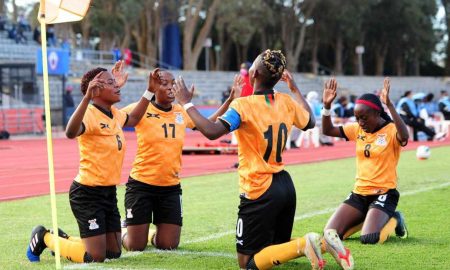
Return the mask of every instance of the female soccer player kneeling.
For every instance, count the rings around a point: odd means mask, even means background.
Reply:
[[[389,79],[385,78],[380,98],[373,94],[363,94],[356,102],[354,113],[357,122],[335,127],[332,123],[329,110],[336,95],[337,84],[336,80],[332,79],[326,83],[323,95],[324,108],[322,112],[322,125],[324,135],[343,138],[347,140],[356,141],[356,182],[353,190],[346,200],[339,207],[328,222],[324,229],[335,229],[341,239],[345,239],[362,228],[360,240],[363,244],[370,244],[383,243],[395,229],[396,236],[403,238],[407,238],[407,232],[403,216],[400,212],[395,212],[399,198],[399,193],[397,189],[397,165],[400,155],[401,147],[406,145],[409,137],[407,128],[395,109],[389,97],[390,85]],[[381,101],[386,105],[392,115],[392,119],[384,110]]]
[[[144,114],[151,98],[152,73],[149,78],[148,88],[133,111],[128,114],[117,109],[113,104],[119,102],[121,97],[121,88],[127,80],[127,74],[123,72],[123,62],[119,61],[114,67],[112,73],[103,68],[95,68],[83,75],[81,83],[81,92],[85,95],[67,124],[66,133],[68,138],[77,138],[80,152],[80,161],[79,172],[71,186],[69,196],[71,208],[78,224],[81,238],[70,237],[60,230],[58,236],[61,255],[74,262],[101,262],[108,259],[121,257],[121,231],[120,216],[117,206],[116,187],[120,182],[120,178],[124,155],[126,147],[122,127],[126,126],[133,127],[138,123]],[[27,256],[30,261],[39,261],[41,254],[46,247],[54,251],[54,241],[55,235],[42,226],[38,226],[33,229],[29,246],[27,252]]]

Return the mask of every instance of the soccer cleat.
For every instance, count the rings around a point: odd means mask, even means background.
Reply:
[[[319,234],[315,233],[309,233],[304,236],[304,238],[306,242],[305,247],[303,252],[310,262],[312,267],[312,269],[317,269],[321,270],[323,269],[325,265],[325,261],[323,260],[320,245],[320,238]]]
[[[38,226],[37,226],[32,230],[30,242],[27,251],[27,256],[31,263],[32,262],[39,262],[40,260],[40,256],[44,249],[47,247],[44,241],[44,235],[49,231],[44,227],[40,225]]]
[[[398,211],[397,210],[394,214],[394,217],[397,221],[397,225],[395,229],[396,236],[402,239],[406,239],[408,236],[408,232],[406,226],[404,217],[402,213]]]
[[[341,268],[346,270],[350,270],[354,268],[354,261],[350,251],[348,248],[345,248],[337,233],[335,229],[326,229],[323,237],[326,244],[326,251],[332,255],[335,259],[337,263],[341,266]]]

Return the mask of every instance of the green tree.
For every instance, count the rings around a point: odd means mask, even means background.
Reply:
[[[445,19],[447,31],[447,36],[450,37],[450,0],[441,0],[441,2],[444,8],[445,12]],[[447,42],[446,51],[445,70],[445,75],[450,75],[450,42]]]
[[[182,7],[181,9],[182,13],[181,18],[185,21],[182,23],[183,35],[183,66],[185,70],[196,70],[199,57],[206,40],[209,35],[213,25],[220,0],[212,0],[212,2],[201,0],[191,0],[187,1],[182,1]],[[197,32],[198,26],[199,30]]]
[[[272,23],[271,21],[266,18],[270,18],[274,15],[268,5],[262,0],[246,1],[234,0],[223,2],[219,5],[216,17],[216,29],[218,32],[220,46],[225,48],[222,52],[222,59],[225,58],[230,45],[234,44],[236,48],[237,63],[241,63],[248,60],[248,50],[251,42],[255,37],[257,35],[264,31],[267,26]]]

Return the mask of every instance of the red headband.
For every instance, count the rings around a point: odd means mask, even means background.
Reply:
[[[358,99],[356,102],[356,104],[363,104],[368,106],[372,108],[378,110],[376,111],[381,111],[381,108],[379,106],[372,102],[367,100]]]

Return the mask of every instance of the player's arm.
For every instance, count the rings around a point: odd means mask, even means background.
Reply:
[[[229,106],[233,100],[241,96],[241,94],[243,86],[243,80],[241,76],[239,75],[235,75],[233,83],[229,97],[227,99],[215,113],[209,117],[207,118],[211,121],[216,121],[218,117],[222,115],[228,110]]]
[[[195,124],[196,129],[197,129],[206,137],[211,140],[216,139],[230,132],[220,120],[212,121],[205,117],[201,115],[199,111],[194,107],[191,102],[193,96],[194,88],[192,85],[190,92],[187,88],[183,79],[180,77],[177,79],[173,88],[176,97],[178,101],[185,109],[191,119]],[[192,104],[188,109],[186,104]]]
[[[337,95],[336,91],[337,89],[337,81],[333,78],[325,83],[323,93],[323,108],[322,119],[322,126],[323,134],[328,136],[337,137],[341,137],[341,131],[339,127],[334,126],[331,119],[331,115],[330,111],[332,102],[333,102]]]
[[[100,79],[100,77],[103,72],[98,73],[89,83],[88,87],[84,96],[77,108],[70,118],[66,127],[65,131],[67,138],[72,139],[80,135],[84,132],[84,128],[82,123],[85,113],[92,98],[99,95],[99,91],[103,88],[104,80]]]
[[[302,129],[305,130],[315,127],[315,118],[313,113],[309,105],[304,98],[297,86],[295,82],[291,73],[287,70],[286,69],[283,73],[281,80],[287,83],[287,85],[294,97],[294,100],[309,113],[310,118],[308,123],[306,127]]]
[[[389,97],[390,87],[390,83],[389,78],[385,78],[384,81],[384,86],[381,92],[380,98],[382,102],[386,105],[392,117],[396,127],[397,131],[397,139],[400,143],[400,145],[404,146],[407,144],[409,137],[409,133],[407,128],[405,124],[397,112]]]
[[[146,91],[134,108],[129,114],[128,116],[128,120],[125,124],[125,126],[129,127],[133,127],[137,125],[142,118],[146,111],[150,101],[150,93],[154,93],[155,89],[159,86],[160,82],[159,75],[159,68],[155,68],[150,74],[149,73],[147,90]]]

